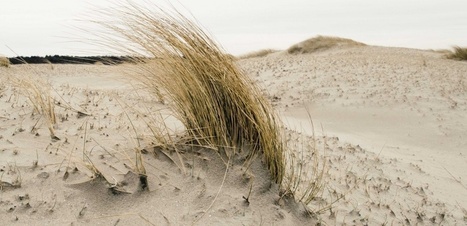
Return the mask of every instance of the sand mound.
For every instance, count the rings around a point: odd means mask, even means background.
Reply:
[[[318,37],[311,38],[304,41],[296,44],[290,47],[287,52],[291,54],[303,54],[312,53],[318,51],[323,51],[331,48],[338,47],[346,47],[365,46],[365,44],[349,39],[341,38],[337,37],[321,36],[316,36]]]

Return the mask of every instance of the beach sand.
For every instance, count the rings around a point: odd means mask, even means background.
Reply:
[[[229,164],[224,156],[202,148],[182,148],[166,152],[150,144],[152,134],[147,125],[155,115],[164,119],[172,131],[184,130],[182,125],[172,116],[166,105],[155,99],[128,75],[135,71],[135,65],[126,64],[115,66],[93,65],[19,65],[0,69],[0,221],[2,225],[314,225],[320,223],[326,225],[466,225],[467,218],[467,63],[445,59],[441,53],[423,50],[370,46],[334,47],[309,54],[292,55],[282,50],[262,57],[238,60],[238,66],[259,85],[271,101],[284,123],[289,138],[288,143],[312,142],[323,161],[328,167],[324,175],[326,187],[307,207],[289,197],[281,197],[279,186],[271,182],[260,157],[248,169],[240,164]],[[34,108],[24,91],[11,83],[12,79],[29,77],[49,82],[53,88],[50,92],[55,98],[56,123],[54,130],[58,139],[51,139],[46,118],[34,112]],[[135,150],[139,148],[146,148],[142,158],[148,181],[147,190],[141,190],[140,179],[136,169],[140,166]],[[311,161],[313,152],[305,152],[302,159]]]

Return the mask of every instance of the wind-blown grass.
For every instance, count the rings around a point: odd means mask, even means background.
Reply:
[[[155,97],[164,99],[168,104],[176,116],[185,126],[187,135],[198,144],[208,146],[223,152],[229,157],[241,152],[245,152],[244,162],[247,163],[257,155],[262,154],[273,180],[280,184],[284,176],[284,163],[283,146],[279,122],[270,104],[250,78],[245,75],[235,64],[234,60],[226,54],[216,44],[198,25],[176,11],[166,11],[159,9],[153,11],[130,4],[116,11],[118,21],[113,23],[101,22],[99,23],[119,35],[108,38],[108,45],[133,56],[149,56],[155,59],[140,64],[144,72],[138,77],[145,85],[155,93]]]
[[[458,46],[455,46],[453,52],[447,55],[448,58],[450,59],[463,60],[467,60],[467,48],[463,48]]]
[[[20,78],[11,78],[13,85],[18,88],[21,92],[21,94],[26,96],[32,104],[34,108],[34,113],[40,114],[46,120],[50,135],[52,139],[58,139],[55,134],[54,126],[56,125],[57,121],[55,110],[55,103],[53,97],[51,96],[52,88],[50,84],[40,79],[35,79],[29,76],[25,76]]]

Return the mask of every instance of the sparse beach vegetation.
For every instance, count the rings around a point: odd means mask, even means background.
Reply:
[[[452,48],[455,49],[450,53],[447,55],[448,59],[463,60],[467,60],[467,48],[459,47],[460,46],[456,46]]]

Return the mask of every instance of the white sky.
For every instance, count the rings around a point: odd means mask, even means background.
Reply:
[[[198,20],[228,52],[236,55],[266,48],[285,49],[298,42],[317,35],[328,35],[349,38],[372,45],[392,46],[431,49],[449,48],[454,45],[467,46],[467,0],[332,0],[183,0],[179,0]],[[104,54],[85,44],[87,33],[79,33],[82,42],[76,42],[77,27],[83,26],[76,20],[90,17],[88,13],[97,7],[111,6],[112,0],[0,0],[0,54],[9,56],[22,55],[73,55]],[[153,2],[164,5],[164,1],[155,0]]]

